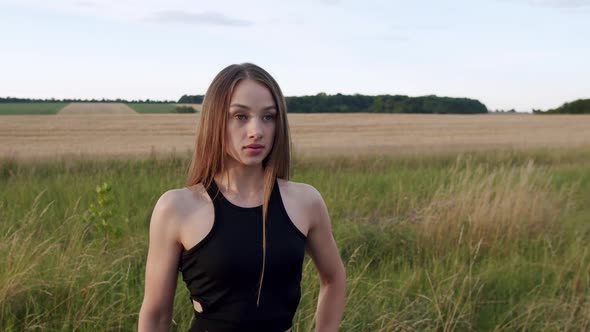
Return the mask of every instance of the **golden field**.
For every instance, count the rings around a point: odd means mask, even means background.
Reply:
[[[123,103],[91,103],[86,102],[82,103],[71,103],[66,106],[60,110],[59,115],[85,114],[126,114],[128,115],[137,113],[131,108]]]
[[[514,149],[579,147],[590,144],[590,116],[578,115],[489,114],[483,115],[454,115],[382,114],[357,113],[353,114],[289,114],[289,120],[294,151],[298,154],[311,156],[416,153],[422,152],[437,153],[473,151],[508,148]],[[140,114],[126,112],[124,107],[115,112],[108,113],[92,111],[102,106],[88,105],[88,112],[67,112],[67,107],[57,115],[8,115],[0,117],[0,157],[12,156],[17,159],[44,159],[70,155],[94,157],[99,155],[112,157],[135,156],[139,157],[151,154],[184,153],[193,149],[199,114]]]

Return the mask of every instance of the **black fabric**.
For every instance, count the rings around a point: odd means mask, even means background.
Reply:
[[[275,180],[269,203],[266,224],[266,264],[259,306],[256,305],[260,274],[262,267],[262,206],[247,208],[236,206],[224,197],[214,181],[207,191],[213,202],[215,214],[213,227],[203,240],[191,248],[182,252],[179,263],[179,269],[193,299],[199,302],[204,310],[200,313],[194,310],[195,316],[190,331],[197,332],[207,331],[213,332],[253,331],[284,332],[292,326],[292,320],[300,300],[301,291],[300,286],[306,236],[298,230],[288,216],[281,198],[277,180]]]

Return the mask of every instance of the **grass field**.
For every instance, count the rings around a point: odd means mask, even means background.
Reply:
[[[156,104],[134,103],[129,103],[128,106],[132,108],[139,113],[144,113],[148,114],[153,113],[175,113],[176,107],[181,106],[190,106],[192,107],[196,105],[183,104],[183,105],[174,103]],[[198,104],[197,107],[201,107]]]
[[[152,103],[148,104],[144,103],[131,103],[127,104],[115,103],[102,103],[81,102],[77,103],[0,103],[0,115],[37,115],[56,114],[65,107],[68,106],[64,111],[68,114],[87,114],[92,113],[109,114],[130,112],[125,108],[129,107],[138,113],[144,113],[148,114],[155,113],[173,113],[177,106],[189,106],[194,108],[199,112],[201,105],[194,104],[184,104],[168,103],[160,104]]]
[[[176,107],[175,103],[154,104],[134,103],[126,104],[139,113],[148,113],[146,114],[155,113],[171,113]]]
[[[590,326],[590,147],[566,150],[429,154],[343,158],[295,157],[292,180],[313,184],[323,195],[330,212],[335,235],[347,272],[347,299],[341,331],[588,331]],[[189,159],[155,157],[139,160],[78,161],[66,158],[32,163],[16,160],[0,160],[0,303],[0,331],[133,331],[143,295],[143,279],[149,220],[153,206],[162,192],[183,185]],[[310,331],[319,284],[309,259],[305,259],[302,298],[295,320],[295,331]],[[193,310],[183,281],[179,279],[175,301],[173,331],[187,331]],[[111,189],[96,187],[106,181]]]
[[[548,148],[559,149],[590,145],[590,116],[574,115],[537,116],[524,114],[506,115],[422,115],[400,114],[289,114],[289,121],[294,150],[300,155],[313,156],[341,155],[353,156],[377,154],[386,155],[396,155],[422,153],[438,154],[450,152],[481,151],[497,149],[515,149]],[[0,157],[13,155],[19,159],[54,158],[71,155],[86,155],[94,158],[115,157],[127,158],[133,156],[142,158],[154,153],[166,155],[175,151],[181,155],[194,148],[194,140],[200,114],[93,114],[77,115],[73,114],[66,116],[3,116],[0,122]]]
[[[62,108],[69,103],[0,103],[0,115],[22,115],[26,114],[31,115],[49,115],[58,113]]]

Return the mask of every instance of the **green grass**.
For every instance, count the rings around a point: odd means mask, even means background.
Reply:
[[[54,103],[48,102],[46,103],[0,103],[0,115],[22,115],[26,114],[31,115],[56,114],[64,107],[69,103]]]
[[[164,103],[160,104],[152,103],[128,103],[127,105],[139,113],[172,113],[175,111],[177,104],[173,103]]]
[[[295,160],[292,180],[313,184],[322,194],[330,211],[335,235],[347,272],[347,300],[341,331],[403,331],[586,330],[590,328],[590,166],[590,149],[575,150],[483,153],[462,155],[313,159]],[[149,220],[154,203],[165,190],[183,186],[189,159],[149,158],[144,160],[122,161],[63,160],[41,164],[0,160],[0,284],[0,331],[19,331],[32,329],[69,331],[114,330],[129,331],[135,328],[143,293],[143,282]],[[295,331],[310,331],[318,293],[318,278],[310,259],[305,259],[302,287],[303,296],[295,319]],[[192,309],[184,283],[179,279],[175,302],[173,331],[187,331],[192,315]],[[91,207],[107,200],[98,212],[106,216],[106,226],[99,225]],[[95,186],[104,182],[111,185],[110,191]]]

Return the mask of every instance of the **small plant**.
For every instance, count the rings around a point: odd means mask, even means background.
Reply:
[[[119,238],[122,233],[120,229],[112,224],[113,212],[111,205],[113,201],[112,192],[111,193],[112,187],[107,183],[105,182],[101,185],[97,185],[95,189],[96,195],[96,201],[90,204],[90,207],[83,213],[83,220],[98,233],[103,235],[106,240],[112,239],[111,240]]]

